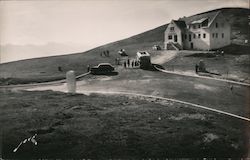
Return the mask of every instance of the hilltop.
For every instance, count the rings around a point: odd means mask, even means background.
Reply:
[[[114,64],[116,58],[120,56],[117,53],[117,51],[122,48],[126,50],[129,56],[135,56],[136,50],[145,50],[152,51],[152,45],[157,44],[163,46],[164,36],[164,32],[168,24],[166,24],[156,28],[131,37],[95,48],[85,52],[77,53],[69,55],[55,56],[51,57],[39,58],[24,60],[13,62],[5,63],[0,65],[0,77],[2,80],[2,84],[6,84],[6,82],[14,84],[19,83],[40,82],[61,79],[65,77],[65,72],[69,70],[75,70],[77,74],[85,73],[87,65],[91,65],[92,66],[102,62],[109,62]],[[249,9],[237,8],[223,8],[205,12],[199,14],[204,14],[210,12],[216,12],[220,10],[229,21],[232,27],[232,40],[233,44],[241,45],[245,45],[244,42],[245,39],[249,39],[249,28],[248,21]],[[110,53],[110,57],[101,57],[99,54],[105,50],[109,50]],[[63,71],[59,73],[58,69],[59,65]],[[191,18],[192,16],[188,17],[182,17],[185,18]],[[246,51],[249,47],[248,45]]]

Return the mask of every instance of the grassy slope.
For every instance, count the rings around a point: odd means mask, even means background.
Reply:
[[[65,76],[65,72],[69,70],[75,70],[77,74],[86,73],[86,67],[88,64],[92,65],[96,65],[101,62],[109,62],[114,64],[115,58],[119,57],[117,51],[122,48],[126,50],[129,56],[135,56],[136,50],[146,50],[151,49],[153,44],[158,44],[163,42],[163,33],[167,25],[164,25],[155,29],[124,40],[119,41],[99,47],[93,49],[89,51],[82,53],[44,58],[38,58],[29,60],[25,60],[3,64],[0,65],[0,77],[7,77],[27,79],[28,82],[31,79],[37,80],[38,79],[44,80],[49,79],[61,78]],[[104,50],[110,50],[110,57],[101,57],[100,54]],[[57,69],[58,65],[62,67],[64,72],[59,72]]]
[[[121,96],[113,96],[89,95],[91,96],[65,94],[57,92],[48,91],[40,92],[30,92],[24,91],[18,92],[0,91],[0,107],[2,111],[0,113],[0,123],[2,131],[3,153],[3,158],[53,158],[58,157],[64,158],[68,157],[73,158],[124,158],[191,157],[244,157],[247,151],[247,124],[239,120],[225,116],[201,110],[194,109],[170,102],[163,102],[154,99],[132,98]],[[38,145],[36,146],[26,143],[15,154],[11,151],[23,140],[33,135],[34,133],[38,133],[37,139]]]
[[[66,71],[71,70],[75,70],[77,74],[80,74],[86,72],[86,67],[88,64],[95,65],[101,62],[107,62],[114,63],[114,59],[118,57],[117,51],[122,48],[126,49],[129,55],[134,57],[137,50],[147,50],[151,51],[152,44],[157,44],[162,45],[164,38],[164,32],[167,26],[167,24],[154,29],[126,39],[95,48],[86,52],[76,54],[59,56],[43,58],[39,58],[14,62],[6,63],[0,65],[0,78],[15,78],[22,83],[54,80],[55,79],[60,79],[64,77]],[[230,22],[232,25],[232,32],[234,41],[241,44],[243,39],[249,38],[247,33],[248,31],[248,24],[247,16],[249,13],[249,9],[231,8],[226,8],[221,10],[225,16],[229,18]],[[110,57],[101,57],[100,54],[104,50],[110,50]],[[58,71],[58,66],[61,66],[63,68],[63,72]],[[12,79],[12,83],[17,83]]]
[[[175,71],[181,71],[188,72],[194,74],[195,74],[195,64],[198,64],[201,59],[205,62],[208,71],[215,73],[219,73],[220,75],[221,76],[212,75],[210,76],[221,78],[233,80],[237,81],[241,81],[249,83],[250,82],[249,78],[250,64],[250,55],[236,55],[228,54],[224,56],[217,56],[213,55],[209,57],[204,57],[209,55],[210,54],[203,55],[205,54],[193,54],[192,52],[188,53],[181,52],[183,53],[181,54],[180,54],[174,59],[162,65],[164,66],[166,70]]]

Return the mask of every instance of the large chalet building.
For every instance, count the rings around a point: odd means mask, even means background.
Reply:
[[[189,17],[185,17],[178,20],[172,20],[165,31],[164,42],[164,48],[168,50],[174,49],[179,50],[185,49],[188,50],[211,50],[220,48],[229,45],[231,42],[230,33],[231,35],[231,28],[229,22],[225,18],[220,11],[216,12],[208,12]]]

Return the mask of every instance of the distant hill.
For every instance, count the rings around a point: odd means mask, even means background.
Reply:
[[[23,59],[30,59],[30,57],[38,58],[36,57],[44,57],[56,55],[60,55],[74,52],[80,52],[84,50],[85,51],[93,47],[85,45],[75,44],[54,43],[50,42],[51,43],[43,44],[39,44],[33,45],[35,44],[21,45],[14,45],[12,44],[0,45],[0,47],[1,63],[5,63],[11,61],[15,61]],[[36,53],[35,56],[35,57],[34,56],[34,52]],[[12,58],[14,57],[15,59]]]
[[[63,78],[65,76],[65,72],[69,70],[75,70],[77,74],[86,72],[86,65],[95,65],[101,62],[107,62],[114,63],[116,58],[120,56],[117,53],[117,51],[122,48],[126,50],[129,56],[135,56],[136,51],[141,50],[147,50],[151,51],[152,45],[157,44],[163,46],[164,36],[164,32],[168,24],[166,24],[156,28],[131,37],[126,39],[107,44],[90,50],[85,52],[68,55],[57,56],[31,59],[27,60],[23,60],[15,62],[5,63],[0,65],[0,78],[6,78],[8,77],[22,79],[23,84],[24,83],[32,81],[36,82],[39,81],[46,81]],[[249,9],[237,8],[222,8],[214,10],[207,12],[216,12],[220,10],[222,13],[229,21],[232,26],[232,42],[239,45],[244,45],[244,39],[250,39],[249,34],[250,27],[248,18],[250,11]],[[109,50],[110,54],[110,57],[101,57],[99,54],[105,50]],[[63,72],[59,72],[58,69],[59,65],[63,70]],[[193,16],[188,17],[181,17],[184,18],[189,18]],[[206,12],[199,14],[206,14]]]

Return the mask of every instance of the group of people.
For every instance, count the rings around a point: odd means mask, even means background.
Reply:
[[[126,60],[125,60],[123,64],[124,68],[128,68],[132,67],[133,68],[139,66],[139,62],[137,60],[133,59],[133,60],[128,59]]]
[[[102,56],[109,57],[109,50],[107,50],[100,53],[101,58]]]

